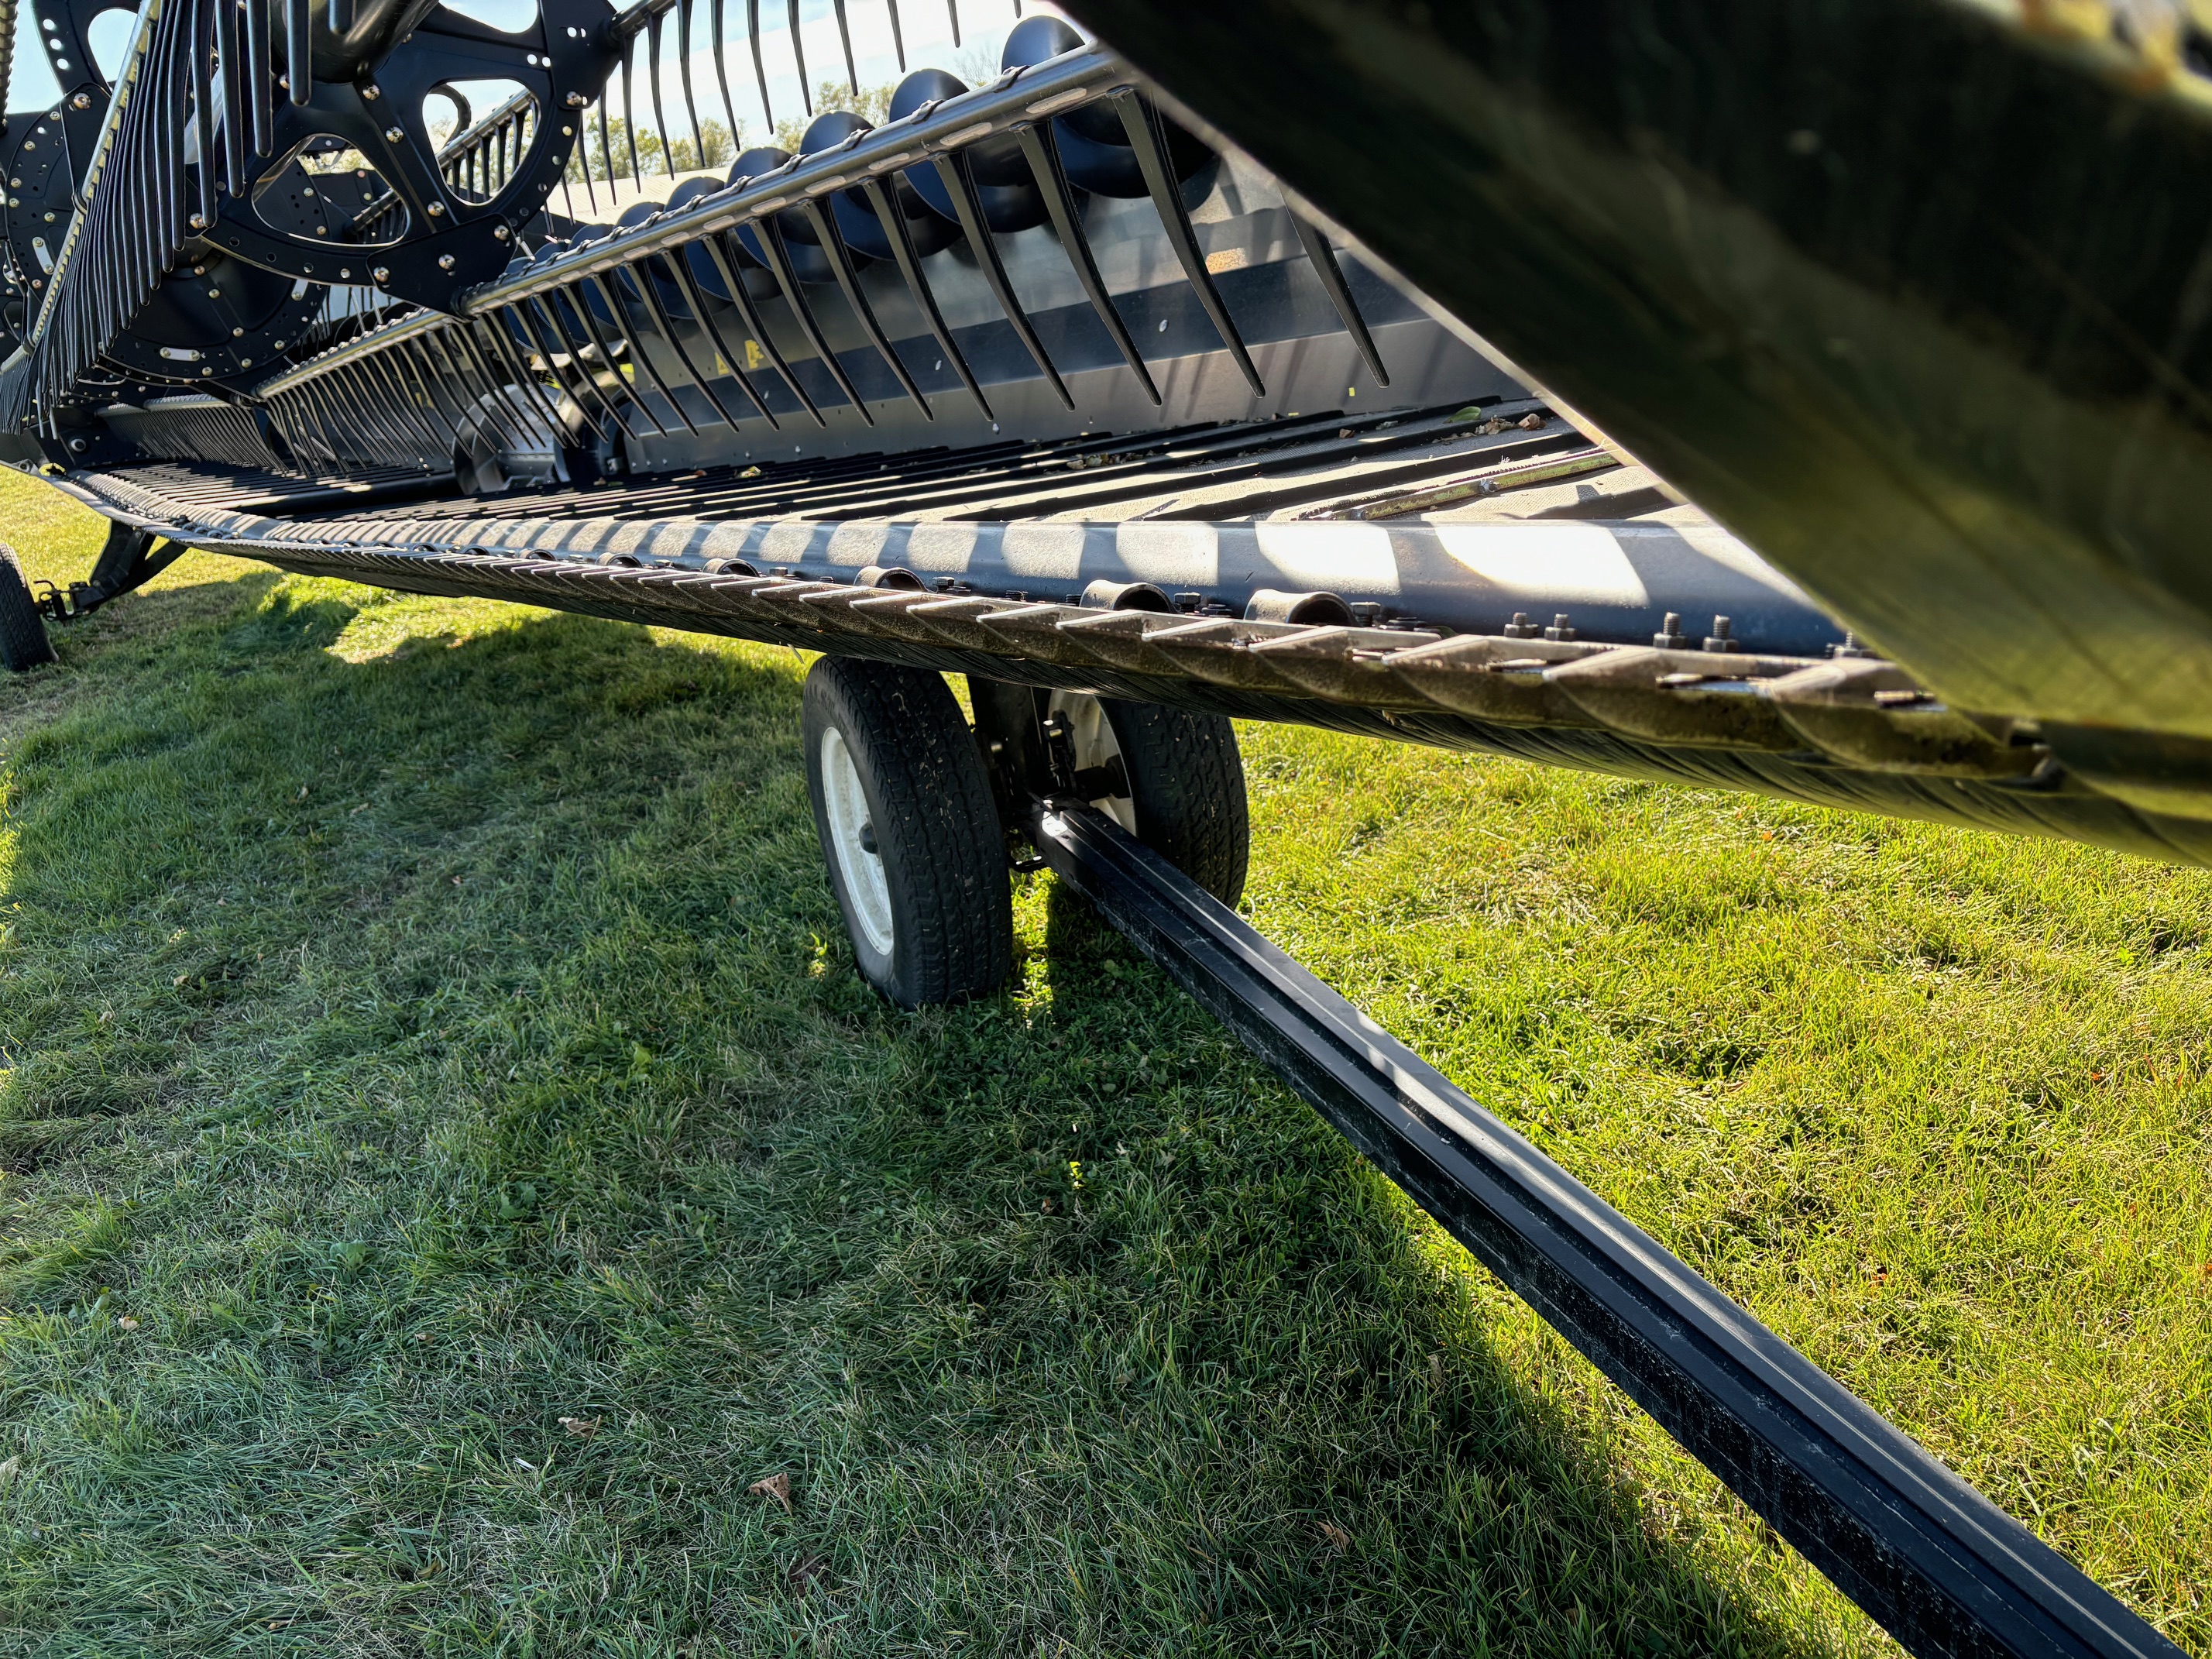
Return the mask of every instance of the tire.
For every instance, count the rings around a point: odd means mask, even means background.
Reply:
[[[996,991],[1012,972],[1012,927],[1006,847],[981,755],[944,678],[939,673],[846,659],[822,658],[809,672],[801,704],[810,798],[830,877],[862,976],[896,1005],[909,1009],[963,1001]]]
[[[1109,776],[1118,757],[1120,788],[1095,799],[1093,803],[1224,904],[1234,905],[1241,896],[1249,866],[1249,818],[1241,757],[1232,723],[1223,716],[1194,714],[1156,704],[1054,692],[1048,706],[1068,718],[1079,778]]]
[[[56,662],[57,659],[40,613],[13,550],[0,544],[0,665],[9,670],[20,672]]]

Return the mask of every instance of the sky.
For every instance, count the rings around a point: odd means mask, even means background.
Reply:
[[[954,47],[947,0],[904,0],[899,8],[908,66],[973,70],[981,62],[994,67],[1006,35],[1017,20],[1013,0],[957,0],[962,45]],[[744,29],[747,0],[723,0],[731,95],[747,143],[768,143],[773,123],[764,118]],[[893,52],[888,0],[845,0],[860,81],[864,88],[895,82],[901,74]],[[774,115],[788,120],[804,111],[788,25],[788,0],[761,0],[764,61]],[[27,4],[20,20],[8,104],[14,110],[51,106],[60,91]],[[799,36],[811,85],[845,79],[844,60],[833,0],[801,0]],[[713,60],[703,42],[713,15],[713,0],[694,0],[693,86],[702,118],[726,122]],[[687,131],[675,46],[676,13],[666,21],[662,88],[670,124],[679,133]],[[495,27],[512,27],[533,15],[534,0],[463,0],[454,8]],[[129,37],[131,14],[119,9],[103,14],[93,25],[95,57],[110,63]],[[499,102],[497,86],[465,82],[462,88],[479,112]],[[653,125],[641,47],[636,96],[644,125]],[[622,113],[619,72],[608,87],[610,112]],[[1031,3],[1022,6],[1024,16],[1056,9]]]

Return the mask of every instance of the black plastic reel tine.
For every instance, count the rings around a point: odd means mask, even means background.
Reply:
[[[718,84],[728,124],[728,135],[734,155],[739,150],[738,138],[740,126],[730,91],[726,68],[726,0],[711,0],[709,20],[713,40],[713,54]],[[700,162],[702,167],[709,165],[702,150]]]
[[[404,426],[425,445],[438,443],[438,434],[415,389],[407,384],[400,371],[402,366],[389,361],[394,355],[380,350],[362,359],[362,368],[373,383],[379,383],[393,401]]]
[[[792,394],[819,427],[826,428],[826,417],[801,383],[763,323],[734,263],[726,253],[720,236],[732,234],[726,232],[707,237],[702,244],[732,296],[732,302],[753,342],[758,345]]]
[[[774,118],[769,100],[768,78],[765,73],[761,15],[761,0],[746,0],[747,29],[750,54],[756,72],[757,84],[761,100],[764,122],[773,131]]]
[[[251,0],[246,8],[246,76],[250,94],[252,146],[255,155],[266,158],[272,153],[274,120],[271,52],[268,10],[264,0]]]
[[[538,299],[558,337],[568,345],[570,367],[599,395],[627,436],[635,442],[642,436],[621,413],[623,402],[641,416],[647,414],[615,364],[611,347],[599,335],[586,300],[572,288],[556,289],[555,296],[565,302],[565,312],[574,313],[591,343],[580,342],[568,328],[563,305],[554,304],[544,295]],[[597,351],[619,398],[599,380],[598,372],[585,355],[587,349]],[[664,430],[655,420],[655,433]]]
[[[502,441],[513,441],[514,432],[502,417],[503,399],[495,398],[486,403],[488,389],[480,383],[474,365],[457,358],[445,341],[446,330],[439,328],[417,337],[416,348],[422,360],[428,362],[433,382],[443,386],[460,412],[462,421],[475,417],[493,428]]]
[[[472,365],[481,384],[485,386],[489,395],[501,405],[510,430],[526,434],[530,417],[537,413],[534,402],[529,410],[519,412],[509,403],[505,392],[509,377],[492,363],[476,338],[476,321],[462,318],[452,330],[441,331],[441,348]],[[526,402],[530,394],[522,393]]]
[[[617,302],[614,290],[619,284],[590,273],[583,278],[605,301],[610,313],[624,324],[623,341],[632,363],[641,367],[657,389],[661,392],[687,429],[697,436],[699,428],[684,408],[669,382],[664,378],[644,343],[637,337],[639,331],[630,308]],[[653,418],[665,434],[668,429],[657,414]],[[587,311],[585,319],[587,325],[594,325],[595,320]],[[648,304],[646,310],[653,313],[657,309]],[[608,353],[611,366],[613,354]]]
[[[613,432],[602,413],[596,413],[582,391],[571,386],[559,363],[559,356],[549,343],[549,336],[541,334],[538,323],[528,297],[501,309],[519,325],[532,349],[545,363],[547,373],[561,392],[575,403],[584,419],[591,424],[594,435],[603,441],[612,441]],[[505,354],[511,343],[497,337],[495,331],[495,345]],[[526,360],[520,366],[524,373],[529,374]]]
[[[902,21],[897,0],[885,0],[897,66],[902,76],[908,72],[903,46]]]
[[[830,260],[834,278],[870,342],[907,394],[928,420],[935,420],[928,402],[883,331],[859,283],[846,246],[827,204],[817,198],[799,204]]]
[[[963,233],[977,256],[978,264],[1003,313],[1065,408],[1073,410],[1075,404],[1012,289],[983,216],[963,153],[934,156],[934,165],[954,204]]]
[[[678,329],[659,298],[652,264],[654,256],[649,253],[635,264],[640,290],[656,325],[685,372],[726,425],[735,430],[738,422],[713,389],[710,377],[702,374],[680,337]]]
[[[467,329],[466,322],[458,322],[449,327],[433,331],[423,337],[425,356],[434,353],[447,366],[447,385],[459,387],[464,395],[461,404],[465,416],[473,416],[493,427],[502,440],[515,443],[518,447],[528,447],[513,410],[497,383],[486,375],[478,363],[453,343],[452,337]]]
[[[500,341],[505,332],[504,307],[487,319],[464,320],[452,336],[463,353],[474,360],[501,402],[505,403],[504,387],[514,383],[530,406],[528,415],[545,414],[556,446],[561,434],[561,423],[544,399],[534,374],[509,351],[500,350]],[[500,360],[495,365],[477,336],[479,320],[488,321],[493,351]]]
[[[633,58],[637,46],[637,37],[634,34],[625,42],[622,64],[622,79],[626,141],[632,165],[634,183],[642,191],[642,173],[636,137],[636,117],[633,93]]]
[[[546,362],[548,374],[566,396],[568,391],[550,354],[546,352],[524,307],[503,307],[490,319],[489,332],[494,349],[512,374],[515,383],[534,401],[539,413],[544,415],[557,443],[564,429],[559,409],[538,383],[537,374],[517,348],[502,319],[511,314]],[[611,438],[599,418],[580,396],[574,399],[582,417],[591,423],[595,437]],[[472,332],[466,336],[472,349],[479,349]]]
[[[462,431],[457,418],[448,415],[437,393],[437,376],[434,370],[427,380],[422,374],[420,365],[409,349],[410,342],[400,342],[397,349],[377,356],[392,357],[394,376],[404,382],[410,379],[429,416],[446,427],[448,443],[458,447]]]
[[[833,0],[833,6],[848,75],[848,88],[856,100],[860,94],[855,60],[852,43],[847,9],[847,0]]]
[[[199,228],[210,231],[215,226],[215,13],[227,0],[200,0],[192,15],[192,118],[197,123],[197,142],[199,145]]]
[[[946,0],[952,43],[957,49],[962,43],[957,0]]]
[[[584,358],[580,346],[569,334],[561,315],[561,307],[549,303],[544,296],[536,296],[536,303],[543,312],[554,336],[564,343],[571,371],[580,385],[586,386],[619,430],[633,442],[639,441],[640,434],[629,426],[615,401],[599,383],[596,374]],[[556,355],[541,349],[551,367]],[[574,394],[581,406],[581,392]],[[523,309],[527,319],[529,301]],[[534,324],[531,331],[536,338]],[[567,301],[573,307],[574,301]]]
[[[694,165],[702,169],[707,166],[707,148],[693,91],[691,70],[692,51],[690,42],[695,0],[679,0],[679,24],[678,35],[680,83],[696,145]]]
[[[668,270],[736,384],[772,428],[780,429],[779,423],[746,375],[738,351],[733,349],[713,316],[707,298],[690,274],[684,251],[679,249],[662,255]]]
[[[389,398],[362,362],[342,367],[334,376],[333,394],[343,393],[350,405],[358,410],[367,440],[375,455],[388,462],[395,462],[406,454],[408,437],[400,416],[388,407]]]
[[[350,30],[353,11],[352,0],[328,0],[329,25],[333,32],[341,35]]]
[[[216,0],[224,114],[223,125],[228,193],[234,199],[243,198],[248,190],[246,151],[246,79],[239,31],[239,6],[234,0]]]
[[[1324,234],[1302,215],[1291,213],[1292,225],[1309,260],[1343,324],[1378,385],[1386,388],[1391,382],[1377,348],[1352,295],[1340,265]]]
[[[310,45],[312,35],[311,0],[286,0],[286,74],[290,104],[302,107],[310,102],[313,86]]]
[[[349,439],[360,453],[374,462],[388,460],[391,445],[374,410],[365,403],[363,391],[355,384],[346,365],[311,382],[315,395],[319,398],[332,430]]]
[[[867,424],[873,426],[874,418],[827,342],[801,290],[773,215],[755,221],[755,228],[778,286],[811,346],[832,378]]]
[[[672,177],[674,172],[672,146],[663,106],[661,57],[665,11],[656,10],[651,16],[648,31],[647,55],[650,67],[648,76],[651,100],[660,143],[665,174]]]
[[[1255,396],[1266,396],[1266,386],[1209,272],[1168,161],[1166,145],[1157,124],[1157,112],[1133,89],[1113,94],[1109,100],[1121,119],[1164,228],[1198,300]]]
[[[604,86],[595,103],[599,134],[601,140],[603,175],[610,184],[611,201],[613,197],[616,172],[611,149],[607,103]]]
[[[636,338],[636,325],[627,307],[618,303],[608,283],[598,274],[586,274],[580,280],[596,291],[612,318],[621,322],[623,345],[634,370],[640,368],[662,393],[688,429],[696,434],[697,430],[652,361],[651,356]],[[580,293],[575,295],[580,319],[613,376],[623,380],[611,337],[602,332],[599,319]],[[660,416],[653,412],[638,395],[634,373],[628,380],[628,394],[633,405],[650,417],[660,435],[674,435]]]
[[[800,15],[800,0],[788,0],[787,9],[789,38],[794,55],[805,113],[811,119],[814,112],[804,52]]]
[[[1048,123],[1017,126],[1015,135],[1036,181],[1061,244],[1094,310],[1136,377],[1150,402],[1158,407],[1162,396],[1103,282]]]
[[[921,310],[935,343],[973,397],[986,420],[996,419],[984,392],[948,329],[915,249],[903,215],[899,213],[890,189],[880,179],[868,179],[859,185],[884,228],[897,266],[909,292]]]

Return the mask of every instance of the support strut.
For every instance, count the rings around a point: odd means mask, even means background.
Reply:
[[[1044,805],[1030,818],[1030,835],[1048,864],[1382,1170],[1900,1642],[1917,1655],[2179,1656],[2179,1650],[1368,1018],[1097,810]]]

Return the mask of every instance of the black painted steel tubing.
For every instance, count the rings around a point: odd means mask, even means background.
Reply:
[[[1095,809],[1044,807],[1030,834],[1048,865],[1397,1183],[1902,1644],[1923,1656],[2124,1656],[2178,1659],[2179,1650],[1419,1058],[1186,878]]]

